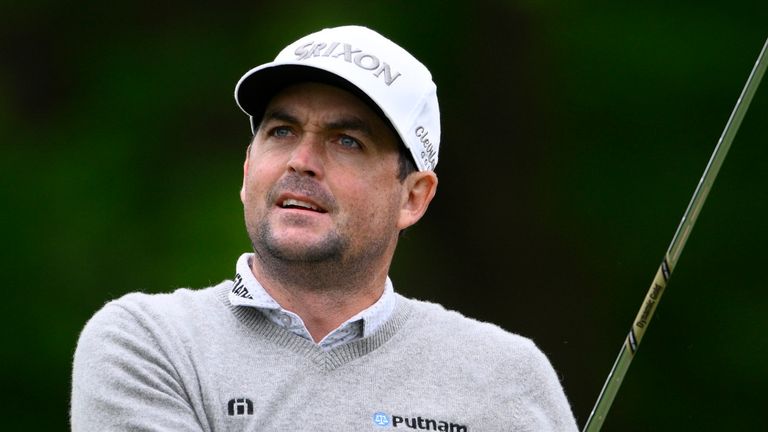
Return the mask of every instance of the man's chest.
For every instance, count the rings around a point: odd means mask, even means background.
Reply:
[[[305,362],[293,363],[273,359],[256,364],[241,365],[240,371],[214,373],[207,379],[201,380],[199,406],[203,407],[205,420],[212,431],[274,431],[297,430],[329,431],[431,430],[438,431],[502,430],[501,425],[507,421],[495,420],[501,408],[492,388],[470,384],[449,367],[441,368],[424,367],[416,360],[400,365],[349,365],[331,370],[322,370]]]

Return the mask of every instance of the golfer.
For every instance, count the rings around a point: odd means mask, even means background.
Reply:
[[[234,90],[237,103],[250,118],[253,138],[246,152],[240,196],[253,251],[238,257],[234,278],[209,288],[154,295],[133,293],[107,304],[85,325],[74,356],[71,422],[73,431],[374,431],[385,429],[454,431],[576,431],[576,424],[559,380],[548,360],[530,340],[430,303],[407,298],[396,293],[388,274],[400,233],[418,221],[425,213],[436,191],[440,124],[436,88],[426,67],[396,44],[370,29],[354,25],[321,30],[290,44],[272,61],[248,71]]]

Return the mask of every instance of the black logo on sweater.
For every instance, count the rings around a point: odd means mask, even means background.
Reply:
[[[241,275],[237,273],[234,280],[234,285],[231,292],[235,295],[244,298],[249,299],[253,299],[247,288],[244,284]]]
[[[233,399],[228,402],[228,415],[231,416],[253,415],[253,404],[251,400],[246,398],[236,398],[238,399]]]

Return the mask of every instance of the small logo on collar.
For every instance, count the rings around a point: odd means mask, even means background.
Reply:
[[[231,292],[236,296],[244,298],[253,300],[253,298],[249,291],[243,282],[242,276],[238,273],[237,273],[234,280],[234,284]]]

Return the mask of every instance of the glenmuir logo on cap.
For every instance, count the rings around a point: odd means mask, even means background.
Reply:
[[[402,75],[400,72],[393,73],[391,67],[388,63],[381,61],[377,56],[352,47],[352,45],[348,43],[333,42],[329,44],[324,42],[311,42],[297,47],[294,53],[297,57],[297,60],[305,60],[311,57],[326,57],[343,60],[365,70],[371,71],[375,77],[383,77],[384,82],[388,87],[398,78]]]
[[[420,156],[425,166],[432,170],[436,165],[435,157],[437,156],[437,152],[436,152],[432,143],[428,138],[429,132],[426,128],[422,126],[418,126],[415,130],[415,135],[423,145],[423,149],[420,154]]]

